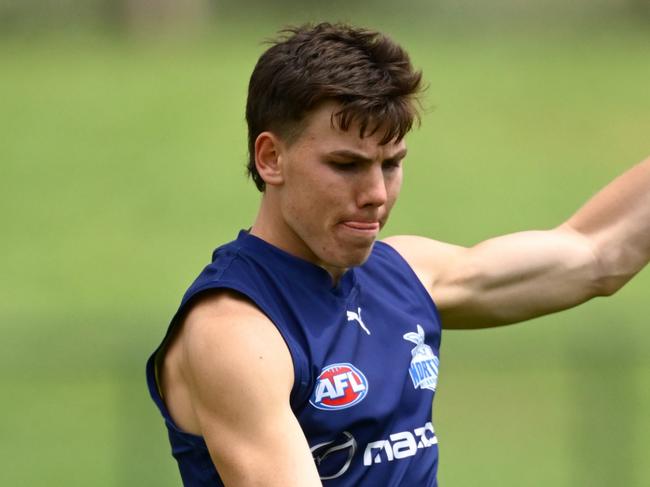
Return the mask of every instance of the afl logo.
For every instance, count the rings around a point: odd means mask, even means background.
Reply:
[[[321,372],[317,379],[315,388],[309,402],[313,406],[322,410],[334,410],[345,409],[355,405],[362,401],[368,393],[368,381],[361,371],[351,364],[347,363],[339,363],[326,366]]]

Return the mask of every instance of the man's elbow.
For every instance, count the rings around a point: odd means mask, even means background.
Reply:
[[[647,264],[650,257],[650,252],[646,249],[637,248],[623,241],[613,239],[606,232],[584,232],[567,223],[559,228],[571,237],[575,251],[574,256],[579,263],[578,267],[586,272],[583,276],[587,299],[602,296],[612,296],[628,282]]]
[[[614,294],[636,275],[647,263],[647,258],[634,252],[619,246],[601,246],[594,249],[595,259],[595,268],[596,266],[594,287],[597,296],[610,296]]]

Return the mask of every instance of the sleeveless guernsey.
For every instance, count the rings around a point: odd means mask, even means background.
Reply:
[[[363,265],[348,270],[335,288],[328,273],[320,267],[293,256],[242,230],[236,240],[217,249],[212,260],[185,294],[167,333],[167,337],[197,295],[210,290],[229,289],[243,294],[256,304],[276,326],[287,344],[293,362],[295,377],[290,399],[291,406],[305,434],[324,486],[329,487],[429,487],[437,485],[438,442],[431,422],[433,398],[437,384],[441,327],[434,303],[410,267],[396,251],[382,242],[376,242],[369,258]],[[173,454],[177,461],[186,487],[223,486],[202,437],[183,432],[173,422],[160,395],[156,380],[156,353],[147,362],[147,380],[150,393],[165,419]]]

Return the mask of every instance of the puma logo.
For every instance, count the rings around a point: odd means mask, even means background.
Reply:
[[[347,318],[348,322],[356,321],[365,332],[369,335],[371,334],[370,332],[363,322],[361,316],[361,307],[357,308],[357,312],[351,311],[347,311]]]

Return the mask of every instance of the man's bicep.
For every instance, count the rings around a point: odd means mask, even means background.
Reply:
[[[588,298],[587,279],[591,259],[576,242],[564,235],[550,231],[530,231],[506,235],[484,241],[471,248],[462,256],[448,265],[431,291],[443,304],[441,312],[445,328],[478,328],[503,325],[522,321],[570,307]]]
[[[446,247],[437,242],[419,242],[419,254],[428,251],[439,256],[427,259],[420,257],[411,263],[408,251],[403,254],[412,266],[433,265],[436,269],[425,270],[431,277],[430,292],[440,312],[443,328],[477,328],[514,323],[575,306],[599,293],[597,286],[597,263],[589,244],[584,238],[566,228],[561,227],[553,230],[520,232],[489,239],[470,248]]]
[[[185,323],[183,333],[184,365],[192,403],[201,431],[217,469],[226,486],[266,485],[271,486],[316,486],[320,484],[306,439],[289,405],[289,397],[293,381],[293,369],[289,350],[274,325],[251,304],[237,303],[230,307],[210,308],[209,304],[203,309],[195,310]]]

